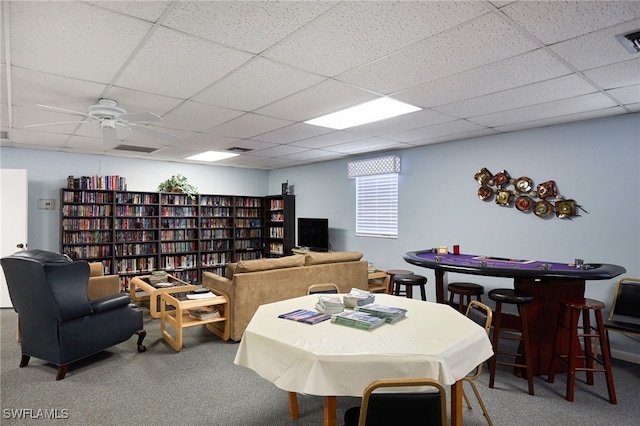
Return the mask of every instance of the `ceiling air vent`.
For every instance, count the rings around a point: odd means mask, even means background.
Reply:
[[[4,139],[8,140],[9,136],[8,138],[8,131],[0,131],[0,139]]]
[[[248,152],[254,150],[249,148],[236,147],[232,147],[227,149],[229,150],[227,151],[238,153],[243,153]]]
[[[128,145],[126,145],[122,144],[112,149],[116,150],[129,151],[133,152],[146,153],[151,153],[156,151],[160,148],[147,147]]]
[[[625,48],[627,50],[631,53],[640,53],[640,30],[637,30],[631,33],[620,35],[615,36]]]

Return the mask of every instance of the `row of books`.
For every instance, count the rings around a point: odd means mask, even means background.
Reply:
[[[323,304],[323,311],[316,311],[304,309],[299,309],[279,315],[278,317],[281,318],[308,324],[316,324],[323,321],[328,320],[334,323],[364,330],[372,330],[384,324],[393,324],[406,317],[407,309],[375,304],[370,304],[356,307],[353,311],[343,311],[336,313],[329,313],[324,303],[331,300],[329,296],[321,296],[319,300],[318,304]]]

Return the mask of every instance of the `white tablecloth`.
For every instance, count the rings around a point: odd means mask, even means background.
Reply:
[[[245,331],[236,355],[235,364],[251,369],[283,390],[305,394],[325,396],[360,396],[367,385],[374,380],[383,378],[424,377],[434,378],[448,386],[462,378],[493,354],[491,344],[484,329],[447,305],[376,293],[376,303],[408,309],[407,318],[394,324],[387,324],[370,331],[357,329],[327,321],[311,325],[278,318],[278,315],[301,308],[313,310],[319,296],[311,295],[263,305],[259,308]]]

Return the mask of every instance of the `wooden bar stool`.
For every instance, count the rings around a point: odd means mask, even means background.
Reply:
[[[386,272],[389,276],[389,294],[393,294],[397,296],[400,295],[400,291],[399,287],[400,286],[396,287],[394,281],[394,277],[397,275],[408,275],[413,274],[413,272],[409,270],[397,269],[391,269],[386,271]]]
[[[472,295],[473,297],[474,295],[477,301],[482,302],[481,294],[484,294],[484,287],[474,283],[458,282],[448,284],[447,288],[449,292],[449,304],[454,307],[456,307],[462,313],[466,313],[466,307],[470,304]],[[458,302],[454,303],[454,296],[458,294]]]
[[[614,385],[608,340],[604,327],[602,314],[605,304],[597,300],[584,298],[559,299],[560,311],[558,319],[558,324],[548,378],[548,383],[553,383],[559,360],[567,363],[567,381],[566,398],[569,402],[574,400],[574,394],[576,371],[585,371],[588,386],[594,384],[594,372],[605,372],[610,404],[617,404],[617,400]],[[602,349],[602,362],[593,351],[592,339],[597,339]],[[596,327],[591,327],[590,316],[591,311],[595,313]],[[584,350],[580,349],[580,338],[583,339]],[[582,326],[579,326],[579,318],[582,313]],[[563,335],[568,336],[568,340],[563,340]],[[596,366],[600,364],[602,368]]]
[[[422,300],[427,301],[426,292],[426,287],[427,279],[426,277],[414,274],[407,274],[405,275],[396,275],[394,278],[394,282],[396,287],[396,291],[399,292],[400,287],[404,285],[407,298],[413,298],[413,286],[419,286],[420,288],[421,296]]]
[[[516,367],[526,370],[526,374],[528,385],[528,391],[530,395],[534,395],[534,391],[529,334],[529,327],[526,314],[526,305],[533,301],[533,296],[528,293],[512,289],[494,289],[488,292],[489,298],[496,302],[493,319],[494,328],[492,341],[494,349],[494,354],[489,363],[490,377],[489,387],[493,389],[495,379],[496,365],[504,365]],[[502,310],[502,303],[512,304],[517,305],[520,320],[518,324],[511,325],[507,326],[502,324],[504,320]],[[513,352],[506,350],[500,350],[500,339],[511,340],[520,342],[520,352]],[[498,355],[506,355],[516,357],[513,362],[498,361]],[[518,361],[524,359],[524,364]]]

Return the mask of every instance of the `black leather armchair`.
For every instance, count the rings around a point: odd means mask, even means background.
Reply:
[[[90,301],[87,295],[89,264],[84,261],[73,261],[64,255],[41,250],[25,250],[13,254],[0,260],[6,279],[11,300],[18,315],[22,354],[20,367],[25,367],[32,356],[58,365],[57,380],[64,379],[69,364],[129,339],[134,334],[138,335],[138,351],[143,353],[146,349],[142,342],[146,334],[143,328],[143,313],[131,303],[129,296],[125,292]]]

